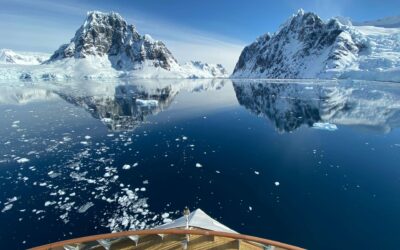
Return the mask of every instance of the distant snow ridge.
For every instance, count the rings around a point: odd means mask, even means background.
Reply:
[[[0,49],[0,64],[9,64],[30,65],[36,65],[40,64],[49,58],[50,55],[43,53],[21,52],[16,52],[12,50],[8,49]]]
[[[206,78],[223,77],[227,77],[228,73],[224,67],[220,64],[213,64],[203,63],[199,61],[192,61],[186,63],[182,65],[182,67],[185,71],[190,72],[193,74],[188,77],[191,78]]]
[[[331,19],[325,22],[316,14],[300,10],[294,15],[274,34],[268,33],[258,38],[255,42],[244,48],[237,63],[232,76],[234,78],[349,78],[379,80],[400,81],[400,29],[390,29],[374,27],[366,27],[352,26],[350,21],[344,21],[344,19]]]
[[[358,22],[351,22],[356,26],[372,26],[388,28],[400,28],[400,16],[389,16],[391,17],[387,17],[375,20],[370,21]]]

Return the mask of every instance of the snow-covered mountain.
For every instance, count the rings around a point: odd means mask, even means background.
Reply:
[[[269,82],[253,80],[233,80],[234,89],[239,103],[255,114],[259,116],[268,118],[274,125],[278,132],[291,132],[303,126],[309,127],[324,128],[330,130],[338,125],[355,126],[380,131],[386,133],[395,128],[400,127],[400,94],[397,88],[392,85],[387,85],[380,83],[377,87],[376,83],[368,82],[357,82],[341,83],[326,81],[309,82],[301,83],[290,80],[287,82],[275,82],[271,79]]]
[[[50,55],[45,53],[22,52],[16,52],[12,50],[8,49],[0,49],[0,64],[9,64],[30,65],[37,65],[42,63],[50,57]]]
[[[48,60],[39,66],[25,67],[0,67],[0,80],[59,80],[82,79],[106,79],[120,77],[141,78],[221,78],[229,76],[221,65],[217,65],[198,62],[192,62],[180,65],[163,42],[155,40],[149,35],[140,35],[134,26],[127,23],[119,14],[114,12],[106,13],[92,11],[87,14],[86,19],[69,43],[61,45]]]
[[[344,22],[335,18],[325,21],[315,14],[301,10],[282,25],[278,31],[272,34],[268,33],[258,38],[255,42],[244,48],[237,63],[232,76],[234,78],[347,78],[400,81],[400,29],[363,26],[354,26],[349,22]]]
[[[104,13],[96,11],[88,12],[87,17],[83,25],[77,30],[75,35],[70,42],[61,46],[51,57],[47,62],[48,63],[70,58],[83,59],[90,57],[106,57],[110,62],[112,67],[118,70],[129,70],[141,68],[144,63],[167,70],[170,70],[179,67],[177,61],[162,42],[154,40],[148,35],[140,35],[134,26],[129,24],[116,12]]]

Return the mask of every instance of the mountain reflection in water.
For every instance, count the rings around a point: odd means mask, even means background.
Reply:
[[[291,132],[304,125],[311,127],[316,123],[331,123],[339,125],[359,126],[381,131],[386,133],[400,125],[400,91],[392,86],[380,85],[362,82],[356,82],[356,84],[327,82],[322,84],[292,83],[281,83],[253,81],[233,81],[233,85],[239,104],[258,116],[265,116],[273,123],[279,132]]]

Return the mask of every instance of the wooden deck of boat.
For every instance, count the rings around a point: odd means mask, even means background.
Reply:
[[[182,243],[185,239],[185,235],[166,235],[162,237],[158,235],[149,235],[147,236],[141,237],[137,245],[131,240],[127,238],[124,238],[114,241],[109,250],[177,250],[183,249]],[[264,250],[264,247],[256,243],[224,237],[205,235],[190,235],[190,240],[187,249],[206,250],[206,249],[219,250]],[[82,249],[101,250],[105,248],[99,245],[90,247],[82,245]],[[275,247],[270,249],[278,250],[282,250],[284,249]],[[55,250],[64,249],[62,248],[52,248]]]
[[[205,230],[200,228],[193,228],[187,229],[173,228],[171,229],[153,229],[133,231],[125,231],[113,233],[93,235],[51,243],[33,248],[30,250],[124,250],[140,250],[144,249],[153,250],[167,250],[190,249],[207,250],[205,249],[220,250],[263,250],[267,249],[274,250],[304,250],[306,249],[295,246],[275,241],[257,237],[235,233]],[[187,248],[184,248],[184,242],[187,242]],[[186,240],[188,236],[190,241]]]

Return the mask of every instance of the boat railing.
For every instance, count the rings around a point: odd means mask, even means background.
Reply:
[[[225,238],[252,243],[260,244],[266,249],[274,249],[273,247],[280,249],[295,250],[302,250],[303,248],[280,242],[263,238],[247,235],[232,233],[199,229],[155,229],[131,231],[125,231],[113,233],[95,235],[60,241],[36,247],[31,248],[31,250],[44,250],[67,249],[74,249],[72,246],[79,246],[80,244],[93,244],[93,243],[102,245],[105,249],[110,249],[111,244],[107,245],[112,240],[125,238],[130,239],[137,245],[141,237],[155,235],[163,236],[166,235],[180,235],[182,236],[187,235],[208,236]],[[79,247],[75,248],[76,249],[80,249]]]

